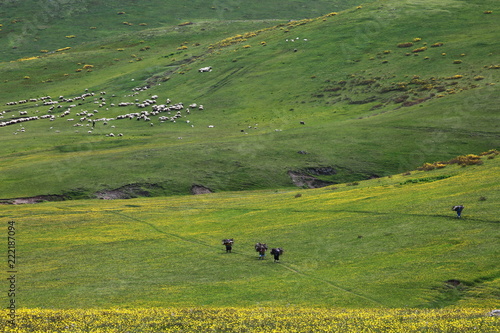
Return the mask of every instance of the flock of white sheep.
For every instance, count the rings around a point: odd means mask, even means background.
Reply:
[[[68,98],[61,96],[54,98],[47,96],[25,99],[4,104],[13,107],[0,112],[0,128],[25,122],[45,119],[51,122],[64,118],[75,127],[84,127],[85,131],[75,130],[75,132],[93,134],[97,124],[107,125],[111,122],[128,119],[147,122],[151,126],[167,122],[173,123],[183,121],[191,127],[195,127],[187,117],[193,112],[204,111],[204,105],[193,102],[186,106],[182,102],[174,103],[167,97],[162,103],[158,95],[153,95],[143,100],[139,99],[137,95],[148,90],[148,86],[132,88],[132,93],[124,96],[135,101],[128,101],[116,102],[117,96],[113,93],[109,103],[106,99],[106,91],[91,92],[87,89],[80,95]],[[116,115],[116,108],[125,108],[129,110],[133,107],[142,111],[129,112]],[[16,135],[25,132],[26,128],[22,125],[12,133]],[[199,72],[212,72],[212,66],[199,68]],[[123,136],[123,132],[116,134],[105,131],[107,137]],[[55,125],[48,128],[60,134],[60,130],[56,130]],[[25,103],[32,103],[28,109],[24,109]],[[44,113],[37,108],[48,107]],[[110,130],[117,128],[113,124],[109,126]],[[257,129],[257,124],[247,127]],[[246,130],[241,130],[243,134],[248,134]],[[216,126],[209,124],[208,129]],[[78,107],[79,111],[75,111]]]
[[[137,98],[132,102],[107,103],[105,96],[107,92],[103,91],[98,93],[90,92],[86,88],[84,94],[69,98],[60,96],[56,99],[46,96],[15,101],[6,103],[6,105],[16,107],[0,112],[0,128],[35,120],[46,119],[52,122],[63,117],[75,127],[87,127],[87,133],[92,134],[98,122],[107,125],[112,121],[127,119],[148,122],[151,127],[156,123],[175,122],[187,117],[194,110],[204,111],[204,105],[192,103],[185,107],[183,102],[173,103],[168,97],[163,103],[159,103],[159,95],[153,95],[141,101]],[[121,108],[123,107],[145,109],[138,112],[130,112],[111,117],[102,117],[101,114],[105,114],[114,108]],[[124,97],[132,97],[148,89],[148,87],[133,88],[133,93]],[[31,111],[19,110],[19,106],[27,103],[36,103],[30,107]],[[86,110],[82,107],[88,105],[89,98],[94,105],[93,110]],[[26,128],[22,127],[12,133],[14,134],[25,132]],[[106,133],[107,137],[123,136],[123,134]],[[45,112],[38,110],[39,107],[49,106]],[[185,119],[185,123],[193,127],[190,120]],[[81,109],[77,112],[73,111],[77,108]],[[109,128],[116,128],[113,124]],[[210,129],[215,126],[209,125]],[[29,112],[35,114],[30,116]],[[87,104],[82,103],[87,100]]]

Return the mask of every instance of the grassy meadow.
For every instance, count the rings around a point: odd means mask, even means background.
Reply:
[[[17,227],[20,295],[19,306],[30,308],[122,308],[188,306],[236,306],[373,307],[409,307],[432,308],[450,306],[498,306],[498,220],[496,205],[498,198],[498,159],[483,158],[485,164],[465,167],[450,165],[444,168],[318,189],[232,192],[194,196],[181,196],[119,200],[82,200],[2,207],[3,219],[15,220]],[[265,242],[271,247],[283,247],[285,252],[281,263],[274,263],[270,255],[261,262],[252,246],[257,242]],[[227,254],[220,243],[223,238],[235,238],[234,253]],[[464,217],[459,220],[450,208],[456,204],[465,204]],[[451,280],[461,281],[458,286],[448,285]]]
[[[83,0],[28,1],[8,0],[0,5],[0,214],[8,240],[5,252],[15,245],[16,262],[5,274],[15,269],[14,297],[5,281],[2,301],[16,303],[16,323],[9,325],[10,310],[3,310],[0,329],[6,332],[306,332],[497,332],[499,320],[486,314],[500,305],[499,235],[499,120],[500,54],[498,1],[348,1],[174,1],[146,0],[139,2]],[[260,261],[253,245],[259,241],[286,250],[278,264],[269,253]],[[181,110],[154,112],[153,105],[182,106]],[[233,253],[226,253],[221,240],[234,237]],[[466,207],[460,220],[450,207],[460,204]],[[191,196],[194,186],[212,193]],[[447,163],[454,158],[469,165]],[[31,200],[41,201],[36,204],[16,204]],[[198,71],[211,65],[211,72]]]
[[[66,39],[42,53],[0,64],[0,99],[6,102],[49,96],[62,107],[51,110],[40,101],[0,106],[4,121],[20,118],[20,112],[27,112],[27,116],[55,116],[54,120],[43,119],[1,127],[0,199],[55,194],[69,198],[94,197],[97,191],[116,189],[131,184],[156,186],[155,195],[188,194],[193,184],[201,184],[215,191],[251,190],[295,187],[288,173],[292,172],[334,183],[357,181],[411,170],[426,162],[449,159],[460,154],[477,153],[498,147],[498,116],[496,112],[499,76],[496,2],[449,1],[445,3],[387,1],[348,7],[316,17],[300,14],[301,21],[276,20],[263,16],[263,20],[192,20],[191,24],[140,26],[140,31],[119,31],[111,36],[69,46],[65,40],[77,41],[79,37]],[[184,115],[174,123],[159,121],[160,115],[150,117],[151,121],[115,120],[118,115],[144,111],[134,105],[157,95],[159,104],[166,101],[203,104],[206,110]],[[88,133],[90,123],[77,114],[95,112],[94,119],[114,119],[107,122],[97,120],[94,130]],[[90,98],[71,102],[60,100],[82,95],[86,89],[96,94]],[[331,168],[330,174],[315,175],[314,169]],[[213,72],[199,73],[198,67],[213,66]],[[106,137],[110,133],[122,133],[123,137]],[[132,89],[149,86],[145,92]],[[133,104],[125,107],[117,107],[124,102]],[[71,113],[63,118],[62,113],[69,109]],[[398,47],[411,42],[412,47]],[[49,34],[51,28],[39,32]]]
[[[231,192],[200,195],[120,200],[81,200],[2,207],[2,219],[16,222],[16,322],[0,321],[4,331],[31,332],[120,332],[125,330],[137,332],[193,332],[197,331],[232,332],[335,332],[495,332],[499,326],[498,318],[486,314],[497,307],[500,291],[497,259],[500,221],[497,216],[499,159],[491,154],[481,158],[482,163],[466,166],[450,165],[429,171],[416,171],[382,178],[315,189]],[[286,251],[276,264],[269,254],[261,261],[252,246],[257,242],[265,242],[271,247],[283,247]],[[230,237],[236,239],[232,253],[226,253],[221,240]],[[458,219],[450,207],[458,203],[466,205],[462,217]]]
[[[143,0],[139,8],[134,0],[125,0],[93,1],[89,0],[21,1],[11,0],[3,2],[0,11],[1,26],[0,34],[1,58],[8,61],[39,54],[41,49],[51,51],[65,47],[73,47],[85,43],[100,43],[117,35],[147,33],[152,29],[170,27],[191,21],[198,22],[203,21],[218,22],[247,21],[300,19],[317,17],[331,11],[338,11],[353,7],[359,3],[352,0],[340,0],[332,1],[318,0],[308,1],[300,0],[291,2],[287,1],[271,0],[266,1],[258,0],[247,4],[240,1],[214,1],[210,2],[197,0],[182,2],[159,0]]]

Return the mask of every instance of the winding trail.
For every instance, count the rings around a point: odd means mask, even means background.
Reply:
[[[280,263],[280,267],[281,266],[293,272],[306,278],[307,278],[322,282],[336,289],[341,291],[369,301],[378,305],[382,307],[385,307],[385,305],[378,301],[372,298],[359,294],[347,289],[341,287],[328,280],[327,280],[313,276],[309,274],[304,273],[294,269],[286,265]]]

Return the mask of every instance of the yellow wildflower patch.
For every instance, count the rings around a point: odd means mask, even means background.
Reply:
[[[0,328],[3,332],[12,329],[18,332],[123,332],[127,331],[142,332],[343,332],[466,332],[470,331],[485,332],[497,332],[500,326],[498,319],[488,315],[488,310],[473,308],[445,309],[336,309],[289,307],[291,308],[222,308],[204,307],[202,308],[163,308],[141,309],[78,309],[60,310],[38,309],[18,309],[18,318],[14,325],[7,321],[1,321]]]

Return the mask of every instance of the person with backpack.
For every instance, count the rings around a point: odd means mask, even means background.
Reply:
[[[274,262],[279,262],[279,258],[284,252],[285,251],[281,248],[273,248],[271,251],[271,253],[274,257]]]
[[[455,210],[457,214],[457,218],[461,218],[461,212],[463,211],[464,207],[463,205],[456,205],[458,206],[453,206],[452,209],[454,212]]]
[[[232,249],[232,245],[234,244],[234,239],[223,239],[223,245],[225,245],[226,249],[226,253],[231,253]]]
[[[259,260],[264,260],[265,258],[265,253],[268,248],[266,244],[264,243],[256,243],[255,248],[256,251],[259,252]]]

